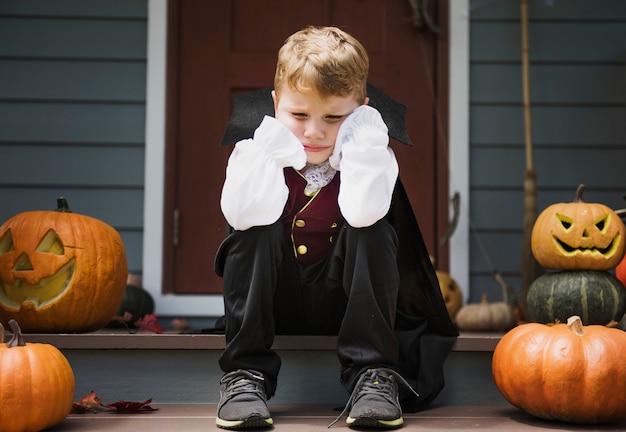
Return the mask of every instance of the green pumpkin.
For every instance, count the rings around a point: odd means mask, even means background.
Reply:
[[[141,287],[140,286],[128,284],[126,286],[122,302],[116,314],[117,317],[123,317],[126,312],[132,314],[132,317],[128,324],[129,325],[144,317],[145,315],[154,313],[154,301],[150,293]],[[124,323],[114,318],[109,324],[108,327],[113,328],[121,328],[125,327]]]
[[[570,316],[580,316],[584,325],[605,325],[612,321],[620,321],[624,313],[626,305],[626,291],[623,285],[610,273],[603,271],[579,270],[581,271],[565,271],[545,274],[536,279],[529,288],[527,296],[527,311],[531,321],[547,324],[558,322],[565,323]]]
[[[133,285],[127,285],[125,291],[123,299],[119,309],[118,310],[118,315],[122,316],[126,312],[133,314],[133,322],[145,316],[145,315],[154,313],[154,301],[150,293],[145,290],[141,287]]]

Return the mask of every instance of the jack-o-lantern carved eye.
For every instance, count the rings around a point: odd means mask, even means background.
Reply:
[[[561,214],[557,214],[557,218],[558,218],[563,228],[567,231],[570,229],[573,224],[573,220]]]
[[[8,230],[4,236],[0,239],[0,255],[14,250],[13,238],[12,237],[11,230]]]
[[[607,223],[608,216],[605,216],[597,222],[596,221],[595,225],[598,229],[600,232],[604,232],[605,229],[608,224]]]
[[[37,251],[42,252],[50,253],[58,255],[64,255],[64,247],[61,241],[55,231],[51,229],[46,233],[37,247]]]

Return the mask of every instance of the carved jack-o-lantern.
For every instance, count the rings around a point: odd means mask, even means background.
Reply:
[[[66,200],[62,198],[58,199],[59,208],[55,211],[34,211],[18,214],[0,226],[0,321],[6,323],[12,318],[17,320],[25,332],[85,332],[95,330],[107,324],[121,303],[128,273],[125,250],[121,238],[116,230],[100,220],[70,212]]]
[[[442,271],[436,270],[436,274],[440,288],[449,316],[454,319],[456,315],[463,305],[463,294],[459,285],[448,273]]]
[[[579,185],[574,202],[553,204],[540,213],[533,227],[531,238],[531,246],[533,254],[539,264],[549,269],[576,270],[582,269],[591,270],[608,270],[614,268],[621,260],[625,252],[625,238],[626,230],[619,216],[610,208],[602,204],[583,202],[582,195],[585,185]]]

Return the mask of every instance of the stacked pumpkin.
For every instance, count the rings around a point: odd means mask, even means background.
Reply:
[[[622,318],[626,305],[626,293],[623,284],[608,271],[615,268],[624,257],[626,245],[625,241],[626,229],[619,216],[611,208],[599,203],[586,203],[583,199],[584,185],[579,185],[574,201],[570,203],[557,203],[546,208],[538,217],[533,228],[531,239],[531,249],[538,263],[547,269],[556,270],[542,275],[531,284],[526,298],[528,318],[532,321],[540,323],[566,322],[569,317],[575,315],[580,316],[584,325],[605,325]]]
[[[625,226],[615,212],[603,204],[585,203],[582,198],[584,186],[578,188],[574,202],[551,205],[539,215],[532,232],[531,245],[534,256],[542,266],[555,271],[541,276],[531,284],[527,299],[527,313],[535,322],[523,324],[506,333],[495,348],[492,360],[492,373],[497,388],[511,404],[539,418],[584,424],[614,422],[626,418],[626,394],[623,389],[626,378],[626,332],[606,325],[620,319],[624,312],[625,295],[623,286],[609,271],[619,264],[625,253]]]

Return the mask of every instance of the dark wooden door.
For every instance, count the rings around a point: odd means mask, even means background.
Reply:
[[[272,85],[277,51],[288,35],[308,25],[335,25],[354,35],[366,48],[370,56],[370,82],[407,106],[407,126],[415,147],[392,143],[400,164],[400,172],[422,229],[428,247],[443,269],[447,263],[447,251],[438,240],[446,230],[448,201],[447,166],[447,44],[444,38],[416,29],[412,20],[413,13],[408,0],[246,0],[218,1],[196,0],[171,0],[169,10],[168,47],[168,109],[167,122],[163,290],[180,294],[221,293],[221,281],[213,272],[213,257],[225,233],[226,225],[219,207],[219,200],[227,159],[232,147],[221,148],[219,144],[231,112],[231,95]],[[448,13],[446,1],[428,2],[430,16],[445,29]]]

